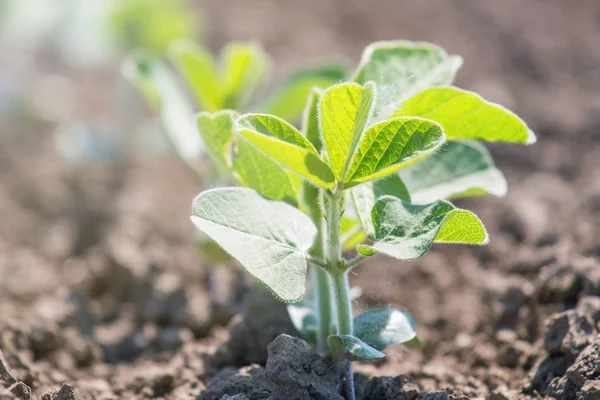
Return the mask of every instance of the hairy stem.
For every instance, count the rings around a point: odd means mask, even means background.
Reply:
[[[334,193],[327,198],[326,206],[327,236],[327,261],[329,265],[329,271],[332,280],[337,323],[337,334],[343,334],[352,335],[353,331],[352,309],[347,272],[344,271],[344,265],[342,254],[340,235],[340,224],[343,213],[343,198],[340,193]],[[350,362],[343,382],[342,389],[342,393],[346,400],[354,400],[354,387],[352,365]]]

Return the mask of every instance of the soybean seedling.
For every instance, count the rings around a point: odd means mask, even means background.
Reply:
[[[457,208],[444,198],[488,193],[502,195],[505,190],[505,181],[483,146],[473,140],[532,143],[536,138],[523,121],[511,112],[472,93],[450,86],[461,59],[427,43],[384,42],[368,47],[353,78],[355,82],[335,85],[322,92],[314,91],[305,113],[303,133],[282,119],[268,114],[247,114],[235,119],[233,141],[251,147],[292,176],[302,180],[304,210],[319,210],[310,217],[298,208],[249,188],[232,187],[212,189],[200,193],[192,202],[192,222],[235,258],[250,274],[263,283],[281,300],[293,303],[304,296],[306,275],[309,262],[322,272],[315,280],[317,300],[296,309],[295,319],[301,331],[314,340],[323,352],[358,359],[375,359],[384,357],[382,350],[391,345],[405,343],[416,338],[415,324],[409,314],[401,310],[387,307],[368,310],[353,318],[347,274],[365,259],[378,253],[402,260],[412,260],[425,255],[434,243],[487,244],[488,235],[482,222],[471,212]],[[356,246],[355,257],[343,256],[342,221],[353,209],[356,213],[367,241]],[[354,399],[351,367],[346,375],[344,395],[348,399]],[[280,188],[280,182],[270,177],[264,184]],[[249,160],[241,160],[242,165],[253,168]]]

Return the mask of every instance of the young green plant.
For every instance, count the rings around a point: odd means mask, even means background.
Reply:
[[[316,301],[295,304],[290,307],[291,316],[300,330],[324,352],[357,359],[375,359],[384,357],[382,350],[391,345],[409,342],[416,338],[415,323],[405,311],[388,307],[369,310],[353,318],[348,273],[365,259],[377,253],[403,260],[412,260],[423,256],[434,243],[459,243],[480,245],[488,242],[488,235],[481,221],[471,212],[457,208],[443,198],[485,194],[504,194],[506,185],[501,173],[495,168],[487,150],[473,139],[531,144],[536,138],[522,120],[502,107],[486,101],[476,94],[449,86],[461,60],[430,44],[405,42],[382,42],[368,47],[351,83],[337,84],[323,91],[313,91],[304,115],[303,133],[275,115],[247,114],[235,119],[234,141],[253,148],[283,171],[302,180],[299,208],[248,188],[219,188],[202,192],[193,200],[192,221],[197,228],[206,233],[237,260],[252,275],[264,284],[281,300],[294,303],[303,297],[309,262],[320,271],[314,280]],[[356,244],[356,256],[350,259],[343,254],[343,239],[360,241],[362,232],[367,242]],[[360,231],[342,235],[343,218],[360,221]],[[345,398],[354,399],[351,369],[346,375]],[[263,184],[279,190],[280,182],[268,175]]]

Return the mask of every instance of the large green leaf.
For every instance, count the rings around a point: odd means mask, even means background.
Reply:
[[[435,122],[418,118],[395,118],[375,125],[366,130],[358,146],[347,171],[347,177],[343,187],[348,188],[363,182],[379,178],[392,173],[398,169],[411,163],[431,153],[440,147],[444,141],[444,134],[442,128]]]
[[[411,316],[407,313],[397,309],[386,307],[370,309],[355,317],[354,322],[354,336],[375,349],[382,350],[392,345],[405,343],[413,340],[416,336],[416,326]]]
[[[123,75],[131,81],[145,97],[151,106],[158,110],[167,137],[179,155],[184,159],[190,161],[195,159],[204,151],[202,142],[194,124],[194,111],[179,87],[174,76],[168,68],[159,58],[148,52],[142,51],[135,51],[124,62],[122,66]]]
[[[359,218],[367,237],[375,241],[375,229],[372,222],[371,211],[376,202],[379,198],[387,195],[397,197],[407,202],[412,201],[405,185],[398,175],[391,175],[383,179],[375,181],[367,182],[352,188],[351,193],[354,204]]]
[[[504,176],[495,166],[492,158],[485,146],[475,141],[451,141],[444,144],[441,149],[432,155],[409,166],[399,171],[400,176],[408,188],[413,203],[423,204],[442,199],[479,195],[488,195],[502,196],[506,195],[507,185]]]
[[[477,94],[454,87],[439,87],[425,90],[412,97],[400,106],[394,116],[417,116],[433,120],[441,124],[444,129],[448,140],[467,139],[479,139],[494,142],[498,141],[515,143],[530,144],[536,142],[536,136],[518,116],[501,106],[487,101]]]
[[[285,121],[277,117],[263,114],[247,114],[237,120],[238,131],[242,136],[272,159],[318,186],[328,189],[332,188],[334,184],[334,176],[328,166],[320,159],[319,155],[307,138]]]
[[[384,41],[371,44],[364,51],[360,63],[355,72],[352,80],[362,84],[372,81],[378,85],[378,94],[376,112],[379,120],[387,118],[394,113],[401,103],[415,94],[430,87],[451,84],[458,69],[462,63],[460,56],[448,55],[446,51],[436,45],[424,42],[396,41]]]
[[[242,137],[237,136],[233,150],[233,171],[236,178],[242,185],[253,189],[268,198],[275,200],[281,200],[294,205],[298,205],[297,194],[292,177],[276,163]]]
[[[221,77],[221,81],[224,93],[224,108],[239,109],[244,107],[250,99],[266,73],[269,65],[269,58],[260,45],[256,43],[251,43],[234,42],[226,45],[223,51],[222,58],[223,73]]]
[[[172,44],[169,48],[169,55],[171,60],[177,67],[190,86],[199,106],[203,110],[210,112],[214,112],[224,108],[224,101],[218,71],[218,67],[216,61],[209,51],[189,40],[181,40]]]
[[[307,139],[313,144],[317,152],[321,152],[322,146],[321,133],[319,125],[318,112],[318,107],[323,91],[314,87],[308,95],[302,118],[302,132]]]
[[[346,70],[343,66],[337,65],[324,65],[299,71],[293,74],[277,88],[273,94],[267,99],[260,109],[266,113],[276,115],[284,120],[297,121],[302,112],[306,103],[307,99],[313,88],[319,88],[323,89],[342,81],[346,75]]]
[[[415,259],[425,254],[434,242],[474,244],[480,245],[488,243],[488,236],[484,226],[475,214],[465,210],[457,209],[449,202],[442,200],[426,205],[416,205],[404,202],[396,197],[384,196],[377,200],[372,210],[372,219],[375,232],[375,241],[371,246],[361,245],[357,248],[362,255],[371,255],[376,252],[386,254],[402,260]]]
[[[361,137],[370,115],[376,90],[372,84],[368,84],[363,87],[353,83],[344,84],[336,85],[326,90],[322,96],[319,107],[320,122],[323,142],[330,166],[337,180],[343,182],[348,166]]]
[[[232,164],[230,158],[230,148],[233,138],[233,124],[238,115],[234,111],[224,110],[212,114],[207,112],[201,112],[197,114],[196,119],[198,130],[210,155],[225,169],[229,169]]]
[[[328,344],[335,354],[342,354],[346,351],[353,355],[356,360],[371,360],[385,358],[385,354],[369,345],[353,335],[344,335],[340,334],[338,335],[330,335],[328,338]]]
[[[246,188],[219,188],[202,192],[194,199],[192,209],[192,221],[196,227],[206,233],[236,259],[249,273],[269,287],[277,297],[285,301],[295,301],[304,295],[307,266],[306,256],[318,232],[311,219],[295,208],[285,203],[265,199],[253,190]]]

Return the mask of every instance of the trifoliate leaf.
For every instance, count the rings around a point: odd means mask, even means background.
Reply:
[[[234,121],[237,117],[237,113],[229,110],[225,110],[211,114],[207,112],[200,112],[196,117],[196,121],[199,132],[209,153],[217,163],[218,163],[225,169],[229,169],[232,164],[230,158],[230,148],[233,138],[234,126],[233,128]]]
[[[368,84],[363,87],[353,83],[345,83],[328,88],[322,96],[319,106],[319,113],[323,144],[328,158],[329,164],[337,180],[343,182],[352,157],[361,137],[370,115],[375,93],[373,84]]]
[[[255,190],[265,197],[275,200],[281,200],[293,205],[298,205],[297,194],[292,177],[280,166],[251,144],[245,138],[237,136],[233,150],[233,171],[236,178],[242,185],[251,188]]]
[[[536,136],[517,115],[497,104],[486,101],[478,94],[453,87],[439,87],[425,90],[412,97],[401,105],[394,116],[416,116],[426,118],[437,122],[443,127],[448,140],[469,139],[478,139],[493,142],[507,142],[529,144],[536,142]]]
[[[507,183],[501,171],[496,168],[492,158],[485,146],[475,141],[451,141],[444,144],[440,150],[428,157],[404,168],[399,171],[400,176],[408,188],[413,203],[420,204],[430,203],[436,200],[479,195],[486,195],[505,196],[507,188]]]
[[[345,188],[353,187],[357,184],[389,175],[400,168],[428,155],[440,147],[444,141],[444,134],[442,128],[435,122],[418,118],[396,118],[374,125],[365,131],[347,170]]]
[[[195,127],[193,117],[194,111],[179,87],[174,76],[164,63],[158,58],[150,53],[142,51],[135,51],[124,62],[122,66],[123,73],[142,93],[151,106],[159,111],[161,120],[168,139],[180,156],[187,161],[194,160],[203,153],[204,147]]]
[[[189,40],[181,40],[172,44],[169,48],[169,55],[171,60],[177,67],[190,86],[198,104],[202,110],[210,112],[215,112],[224,108],[223,90],[220,84],[217,62],[209,51]]]
[[[283,120],[276,117],[264,114],[247,114],[237,119],[238,133],[272,159],[316,185],[326,189],[331,189],[334,185],[334,176],[330,169],[321,159],[311,143],[298,131],[292,126]]]
[[[195,226],[206,233],[236,259],[249,273],[269,287],[277,297],[285,301],[295,301],[304,295],[307,265],[306,256],[317,234],[316,228],[308,216],[286,203],[265,199],[253,190],[246,188],[219,188],[202,192],[193,201],[191,219]]]
[[[357,316],[354,320],[354,336],[375,349],[380,351],[392,345],[405,343],[413,340],[416,336],[416,326],[411,316],[407,313],[397,309],[386,307],[381,307],[368,310]]]
[[[273,94],[269,96],[264,105],[260,109],[266,113],[276,115],[283,119],[291,121],[297,121],[303,110],[309,95],[314,88],[318,88],[323,89],[340,82],[346,77],[346,70],[343,66],[337,65],[325,65],[318,67],[302,70],[293,74],[277,88]]]
[[[352,335],[345,335],[339,334],[337,335],[330,335],[328,338],[328,344],[334,353],[340,355],[346,351],[353,355],[356,360],[371,360],[384,358],[385,354],[374,348]]]
[[[377,200],[372,210],[372,219],[375,232],[375,242],[371,245],[361,245],[356,248],[362,254],[368,256],[376,252],[385,254],[403,260],[415,259],[425,254],[434,242],[474,244],[480,245],[488,243],[488,236],[484,226],[477,216],[466,210],[457,209],[450,203],[443,200],[428,205],[416,205],[404,202],[396,197],[385,196]]]
[[[421,91],[430,87],[451,84],[458,69],[462,63],[460,56],[448,55],[446,51],[435,45],[423,42],[397,41],[384,41],[371,44],[364,51],[359,65],[353,76],[353,81],[363,84],[370,81],[376,82],[378,89],[377,105],[375,111],[378,120],[389,118],[403,101]]]
[[[224,69],[221,79],[221,85],[223,88],[224,104],[224,108],[237,109],[243,108],[251,98],[267,71],[269,64],[269,58],[260,45],[256,43],[250,43],[234,42],[226,45],[223,51],[222,58],[222,64]]]
[[[375,231],[372,220],[371,211],[377,200],[381,197],[388,195],[396,197],[409,203],[411,199],[406,187],[398,175],[391,175],[383,179],[375,181],[367,182],[352,188],[351,193],[354,204],[359,218],[367,237],[374,241],[375,237]]]

